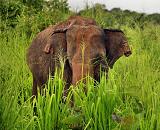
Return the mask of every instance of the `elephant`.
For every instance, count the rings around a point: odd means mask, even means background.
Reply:
[[[32,94],[33,96],[37,96],[37,86],[39,86],[41,91],[41,89],[47,81],[49,76],[49,72],[53,76],[56,68],[60,68],[60,65],[59,56],[63,59],[65,60],[64,71],[64,80],[66,83],[65,90],[69,87],[71,82],[72,76],[72,71],[69,65],[69,61],[65,58],[67,55],[67,51],[66,34],[65,32],[71,27],[74,25],[81,25],[86,26],[91,24],[96,25],[96,23],[93,19],[81,17],[82,16],[72,16],[67,19],[67,20],[56,25],[49,26],[49,27],[37,34],[36,38],[33,40],[30,46],[27,51],[27,55],[26,57],[29,68],[30,69],[33,76],[33,81]],[[65,92],[64,95],[66,95]]]
[[[49,74],[54,75],[55,69],[60,68],[60,56],[64,61],[64,71],[63,78],[66,83],[64,90],[64,96],[67,96],[67,91],[71,84],[76,84],[80,79],[88,74],[90,74],[95,80],[99,81],[100,77],[99,75],[100,67],[101,66],[103,71],[108,72],[109,68],[113,68],[114,63],[123,55],[128,56],[132,53],[127,42],[127,40],[124,34],[121,30],[102,29],[95,25],[72,25],[64,32],[63,32],[53,33],[55,29],[55,26],[51,26],[47,28],[38,34],[30,46],[27,51],[27,63],[31,72],[33,76],[33,82],[32,93],[33,97],[37,95],[37,87],[39,86],[41,91],[42,87],[43,88],[49,77]],[[84,51],[85,57],[82,57],[81,48],[84,42],[84,48],[86,44],[87,45]],[[83,64],[84,73],[79,73]],[[106,61],[105,59],[106,56]]]

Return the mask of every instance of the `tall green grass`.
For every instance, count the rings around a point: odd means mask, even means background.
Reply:
[[[36,129],[43,130],[58,129],[65,130],[75,128],[90,130],[136,130],[138,129],[143,130],[159,130],[160,128],[160,72],[160,26],[153,26],[152,24],[148,24],[143,30],[138,27],[133,28],[126,26],[121,27],[125,32],[128,39],[129,43],[132,48],[133,53],[129,58],[121,57],[116,63],[113,69],[109,71],[109,76],[107,81],[103,75],[100,83],[95,84],[92,78],[88,77],[86,85],[80,83],[75,89],[72,85],[69,95],[64,103],[62,99],[62,95],[64,87],[64,83],[60,75],[56,73],[54,78],[50,77],[48,84],[46,84],[45,95],[39,95],[37,100],[35,100],[31,103],[32,76],[26,64],[26,50],[33,38],[36,34],[32,32],[31,37],[28,37],[24,29],[18,27],[14,29],[4,30],[0,35],[0,129],[4,129],[11,130],[15,129],[24,130]],[[116,113],[122,120],[119,124],[112,119],[112,113]],[[74,95],[75,105],[74,107],[70,107],[70,100],[72,95]],[[88,91],[86,95],[83,91],[84,85]],[[35,115],[34,111],[35,104],[37,108]],[[99,17],[100,23],[105,23]]]

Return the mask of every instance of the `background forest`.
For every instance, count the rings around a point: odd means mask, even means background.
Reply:
[[[15,129],[22,130],[34,129],[43,130],[59,130],[75,129],[96,130],[160,130],[160,14],[152,14],[148,15],[144,13],[139,13],[132,11],[115,8],[111,10],[107,10],[105,6],[97,3],[92,7],[86,5],[85,9],[78,12],[74,12],[70,10],[67,0],[51,0],[47,1],[43,0],[0,0],[0,83],[0,130],[11,130]],[[102,76],[100,84],[95,85],[90,77],[87,83],[88,93],[85,95],[81,89],[83,84],[79,85],[76,90],[72,90],[72,92],[75,96],[75,107],[73,108],[69,107],[70,94],[67,98],[68,102],[64,104],[61,100],[61,98],[63,87],[63,82],[60,75],[55,74],[55,79],[51,78],[46,86],[47,90],[46,96],[38,96],[38,101],[36,101],[32,104],[30,104],[32,84],[32,76],[26,64],[26,50],[37,33],[49,26],[65,20],[70,16],[76,14],[87,17],[94,18],[99,25],[104,28],[109,28],[120,29],[124,31],[132,48],[133,54],[128,58],[123,57],[119,60],[117,62],[113,69],[109,73],[108,81]],[[117,122],[112,119],[113,113],[115,113],[121,118],[121,122]],[[33,115],[33,109],[35,103],[37,106],[37,114]],[[48,94],[50,90],[52,93]]]

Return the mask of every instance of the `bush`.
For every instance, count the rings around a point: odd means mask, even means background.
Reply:
[[[18,19],[17,21],[17,17],[21,15],[22,9],[23,8],[21,3],[19,1],[11,0],[13,1],[9,0],[4,0],[0,2],[1,17],[0,18],[2,21],[6,23],[6,26],[16,27],[14,26],[17,25]]]

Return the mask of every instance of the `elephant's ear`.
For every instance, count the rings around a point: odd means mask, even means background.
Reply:
[[[112,63],[113,61],[112,46],[110,41],[111,37],[109,34],[110,32],[110,29],[103,29],[105,36],[105,42],[106,56],[108,65],[112,70],[113,66],[114,63]]]
[[[108,36],[110,31],[108,30],[110,29],[103,29],[105,36],[105,45],[106,47],[110,47],[108,46],[110,45],[106,46],[106,44],[109,44],[108,40],[109,42],[109,36]]]
[[[103,29],[103,30],[106,35],[108,31],[109,33],[109,29]]]
[[[51,44],[47,43],[44,48],[43,51],[44,52],[47,54],[52,53],[53,53],[53,48]]]
[[[110,43],[109,40],[110,42],[109,38],[110,40],[109,35],[109,29],[103,29],[105,37],[105,42],[106,56],[108,57],[110,49]]]

